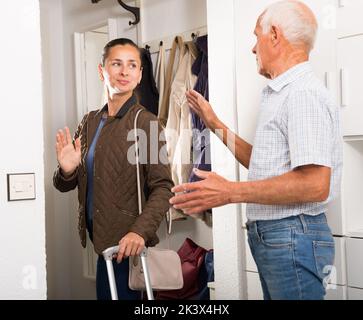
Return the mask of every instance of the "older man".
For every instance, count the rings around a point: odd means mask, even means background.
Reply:
[[[221,206],[230,203],[247,203],[247,224],[249,245],[258,268],[265,299],[323,299],[325,294],[325,282],[334,260],[334,241],[325,215],[329,201],[339,191],[342,163],[342,144],[339,126],[339,113],[327,90],[314,74],[309,62],[309,54],[313,47],[317,30],[317,21],[311,10],[303,3],[296,1],[280,1],[268,7],[258,19],[255,30],[257,41],[254,49],[260,74],[271,80],[263,92],[259,119],[253,147],[235,134],[235,158],[249,170],[248,182],[230,182],[214,173],[196,171],[197,175],[205,180],[192,184],[185,184],[174,188],[173,192],[185,192],[170,199],[171,204],[189,214],[195,214],[209,208]],[[223,141],[227,146],[227,127],[218,118],[207,101],[194,91],[187,93],[190,106]]]

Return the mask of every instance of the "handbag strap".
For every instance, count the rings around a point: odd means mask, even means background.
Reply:
[[[140,172],[139,153],[139,149],[137,129],[137,121],[140,114],[143,110],[141,109],[139,110],[138,110],[134,120],[134,128],[135,148],[135,158],[136,162],[137,182],[138,202],[138,212],[140,216],[142,213],[142,198],[140,176]],[[167,235],[168,237],[171,233],[171,219],[168,220],[166,216],[166,222]],[[169,246],[170,248],[170,244],[169,242]]]
[[[141,191],[140,174],[139,155],[138,141],[137,126],[137,122],[139,115],[142,111],[142,109],[139,109],[135,117],[134,124],[135,147],[136,164],[137,178],[137,182],[138,202],[138,207],[139,215],[141,215],[142,211],[142,202]]]

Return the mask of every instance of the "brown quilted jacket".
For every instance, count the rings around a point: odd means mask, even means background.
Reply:
[[[171,177],[170,166],[163,160],[167,159],[165,143],[156,139],[157,143],[159,159],[156,164],[150,163],[150,130],[154,136],[158,131],[158,137],[162,130],[157,118],[138,104],[134,96],[127,101],[116,116],[107,119],[97,142],[94,158],[93,224],[93,239],[95,251],[100,255],[106,248],[116,245],[129,232],[134,232],[143,237],[147,246],[155,246],[159,241],[156,232],[170,206],[168,201],[172,196],[171,189],[173,185]],[[82,245],[86,247],[86,199],[87,177],[86,159],[87,153],[103,114],[107,109],[107,105],[101,110],[91,112],[84,117],[75,134],[75,138],[80,137],[82,156],[81,163],[72,177],[65,178],[58,167],[54,175],[53,182],[55,187],[62,192],[67,192],[78,187],[79,213],[78,229]],[[143,192],[143,212],[139,217],[138,213],[136,164],[130,164],[127,158],[127,154],[130,147],[134,146],[134,141],[127,141],[128,131],[133,130],[136,113],[139,109],[143,109],[138,118],[138,128],[144,130],[148,136],[147,149],[147,158],[144,152],[139,159],[147,159],[140,167],[141,186],[147,185],[149,192],[147,202]],[[152,127],[151,121],[157,121]]]

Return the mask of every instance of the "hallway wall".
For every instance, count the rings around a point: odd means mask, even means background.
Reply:
[[[0,59],[2,63],[2,72],[0,96],[2,103],[2,122],[0,128],[0,147],[1,151],[0,164],[0,264],[1,268],[0,279],[0,299],[28,300],[37,299],[46,299],[47,290],[46,285],[45,219],[44,196],[44,178],[43,155],[44,151],[42,123],[43,119],[40,30],[39,11],[39,0],[19,0],[17,1],[6,1],[2,3],[0,23],[2,46],[0,53]],[[36,200],[7,202],[7,173],[35,173],[35,180]]]

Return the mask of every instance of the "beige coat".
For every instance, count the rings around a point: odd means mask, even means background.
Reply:
[[[166,127],[166,135],[168,156],[171,164],[172,178],[175,185],[177,185],[188,182],[193,167],[192,144],[192,121],[190,109],[186,97],[186,92],[194,88],[197,78],[192,72],[192,66],[196,58],[198,53],[194,43],[190,42],[184,44],[184,53],[176,73],[171,89],[168,117]],[[179,218],[184,217],[184,214],[172,209],[172,220]]]

